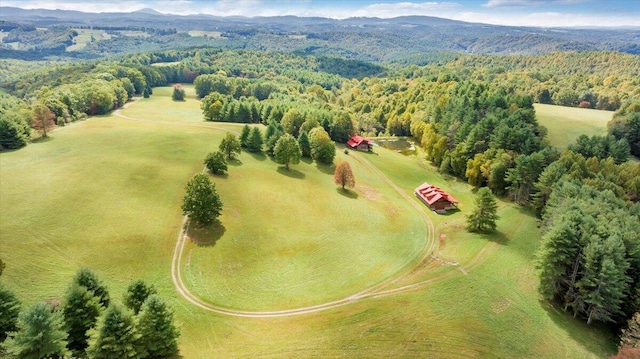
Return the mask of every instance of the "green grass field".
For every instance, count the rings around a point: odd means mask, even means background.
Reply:
[[[67,47],[66,51],[78,51],[84,48],[87,44],[91,42],[93,37],[96,41],[107,40],[111,38],[111,36],[103,30],[81,29],[73,29],[79,33],[74,39],[74,45]]]
[[[188,234],[202,243],[189,243],[185,250],[182,271],[189,289],[202,299],[231,308],[269,310],[293,308],[343,298],[402,272],[403,279],[384,288],[391,289],[414,283],[424,284],[393,294],[358,300],[340,307],[311,314],[277,318],[242,318],[212,313],[192,305],[177,293],[171,281],[171,261],[182,219],[180,207],[185,184],[193,174],[202,170],[205,154],[215,150],[226,130],[240,130],[240,125],[203,122],[198,103],[190,86],[186,102],[172,102],[170,87],[155,89],[153,97],[132,104],[120,113],[134,120],[110,116],[95,117],[53,131],[50,138],[17,151],[0,153],[0,255],[8,265],[1,279],[26,303],[60,299],[73,274],[81,265],[93,269],[119,300],[130,279],[141,278],[155,285],[174,309],[181,330],[180,353],[182,358],[243,357],[306,357],[573,358],[603,358],[615,352],[615,339],[603,328],[589,327],[552,307],[538,296],[533,257],[540,236],[534,216],[512,204],[500,202],[498,233],[488,236],[464,232],[464,215],[472,208],[473,193],[465,183],[442,177],[421,159],[376,147],[376,154],[353,153],[345,155],[339,145],[338,158],[351,162],[358,186],[348,197],[340,193],[332,183],[331,169],[303,161],[287,173],[267,157],[245,153],[229,166],[229,176],[213,177],[224,203],[221,225],[208,231],[192,231]],[[436,236],[446,235],[437,257],[460,266],[432,262],[410,270],[425,241],[426,227],[415,207],[404,195],[412,196],[412,189],[426,180],[441,186],[461,201],[461,211],[443,216],[425,213],[435,224]],[[386,175],[405,195],[390,187],[374,168]]]
[[[542,104],[534,104],[537,121],[548,129],[548,139],[552,145],[561,149],[565,149],[570,144],[574,142],[580,135],[584,134],[589,136],[596,135],[606,135],[607,131],[606,125],[613,118],[613,112],[600,110],[576,108]]]

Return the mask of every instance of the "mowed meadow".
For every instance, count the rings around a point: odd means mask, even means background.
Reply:
[[[548,128],[548,138],[551,145],[561,149],[565,149],[577,139],[582,134],[589,136],[597,135],[602,136],[607,134],[607,124],[613,117],[614,112],[610,111],[542,104],[535,104],[536,117],[539,123]]]
[[[181,271],[190,292],[215,305],[244,310],[280,310],[310,306],[347,297],[386,281],[379,295],[349,302],[339,307],[314,313],[276,318],[243,318],[212,313],[193,305],[178,294],[171,280],[171,261],[182,221],[180,206],[187,180],[202,169],[205,154],[215,150],[226,130],[240,131],[241,125],[204,122],[192,88],[186,86],[189,96],[185,102],[171,102],[171,88],[156,88],[151,98],[138,100],[116,114],[91,118],[51,132],[51,138],[14,152],[0,152],[0,255],[8,265],[1,279],[27,304],[44,300],[58,302],[78,267],[90,267],[108,286],[113,297],[119,300],[131,279],[140,278],[156,286],[176,312],[176,320],[181,329],[180,356],[185,358],[242,357],[416,357],[467,358],[471,357],[600,358],[614,353],[614,340],[605,328],[590,327],[543,301],[538,293],[533,257],[540,235],[534,215],[512,204],[500,201],[498,232],[491,235],[468,234],[464,229],[464,215],[473,208],[473,191],[466,183],[441,176],[418,156],[407,156],[377,147],[374,154],[343,153],[339,144],[336,161],[348,160],[355,172],[357,187],[345,194],[333,184],[332,169],[306,160],[286,171],[266,156],[244,152],[230,164],[227,176],[212,176],[225,205],[218,225],[206,230],[188,230],[191,240],[185,248]],[[442,186],[461,202],[459,211],[441,217],[417,206],[412,189],[426,181]],[[437,251],[435,259],[420,261],[429,236],[425,215],[434,225]]]

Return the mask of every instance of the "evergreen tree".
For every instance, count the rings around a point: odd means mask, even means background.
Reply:
[[[148,297],[152,295],[157,294],[157,290],[152,285],[148,285],[142,280],[138,279],[130,283],[124,296],[124,301],[125,306],[133,311],[137,315],[140,311],[143,304]]]
[[[226,159],[224,154],[220,150],[215,152],[209,153],[205,159],[204,163],[207,168],[211,173],[219,175],[222,174],[228,170]]]
[[[15,331],[17,328],[17,323],[20,310],[20,302],[14,294],[0,282],[0,343],[6,338],[8,332]]]
[[[496,226],[496,221],[499,217],[497,215],[497,205],[496,200],[489,188],[484,187],[479,189],[476,195],[475,204],[476,207],[473,212],[467,216],[467,230],[474,232],[487,232],[495,230]]]
[[[237,136],[230,132],[228,132],[221,142],[219,146],[220,151],[221,151],[226,155],[228,160],[234,159],[235,155],[239,155],[241,151],[241,145],[240,141]]]
[[[6,118],[0,113],[0,150],[5,149],[16,149],[25,146],[27,142],[27,138],[24,134],[24,132],[21,127],[17,123]]]
[[[66,348],[67,344],[67,335],[62,329],[62,318],[59,312],[53,311],[51,307],[44,303],[39,303],[25,309],[18,317],[17,327],[17,331],[10,333],[3,346],[9,356],[24,359],[57,358],[65,357],[69,354]]]
[[[136,358],[142,358],[146,357],[144,350],[140,348],[140,336],[135,328],[133,315],[127,310],[123,310],[119,305],[111,304],[102,316],[96,329],[92,331],[89,347],[87,353],[90,359]]]
[[[188,216],[201,225],[207,225],[214,221],[221,213],[222,207],[222,203],[214,185],[209,178],[209,176],[203,173],[198,173],[191,178],[187,184],[182,207],[183,214]]]
[[[251,152],[261,152],[262,150],[263,141],[262,134],[259,128],[258,127],[254,127],[251,131],[248,142],[248,150]]]
[[[178,349],[177,344],[177,340],[179,332],[173,321],[173,312],[159,296],[155,295],[151,295],[144,303],[138,317],[137,326],[138,331],[141,336],[140,343],[149,358],[157,358],[169,356],[177,353]]]
[[[289,170],[289,164],[295,164],[299,163],[301,157],[301,153],[300,148],[297,141],[291,134],[286,134],[279,138],[275,146],[274,151],[275,159],[277,163],[284,164],[287,170]]]
[[[247,148],[248,146],[249,137],[251,130],[249,126],[248,125],[244,125],[240,137],[240,141],[242,149],[243,148]]]
[[[298,141],[301,151],[302,158],[303,157],[310,157],[311,155],[311,149],[308,135],[306,131],[301,131],[299,138],[298,136]]]
[[[95,296],[93,292],[88,290],[86,287],[73,283],[67,291],[62,310],[64,322],[64,328],[68,336],[68,348],[77,353],[81,353],[87,348],[89,336],[87,332],[96,326],[100,312],[100,305],[99,298]]]
[[[105,308],[109,305],[110,301],[110,297],[108,291],[106,287],[97,277],[91,270],[84,268],[79,269],[74,278],[74,282],[81,286],[83,286],[93,293],[99,300],[101,306]]]

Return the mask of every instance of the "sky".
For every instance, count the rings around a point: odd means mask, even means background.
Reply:
[[[342,19],[350,17],[373,17],[386,18],[413,15],[433,16],[464,21],[503,25],[555,27],[630,26],[640,27],[640,0],[457,0],[435,1],[379,0],[175,0],[121,0],[99,1],[73,0],[1,0],[0,5],[32,9],[52,9],[75,10],[90,12],[129,12],[151,7],[158,12],[182,15],[195,14],[207,14],[219,16],[271,16],[292,15],[309,17],[314,16]]]

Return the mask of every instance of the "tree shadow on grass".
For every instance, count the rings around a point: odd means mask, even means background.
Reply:
[[[328,165],[326,164],[318,163],[316,166],[319,171],[326,174],[333,175],[334,173],[334,165],[332,164]]]
[[[225,226],[217,219],[210,224],[206,226],[200,226],[192,222],[187,229],[187,237],[194,243],[199,246],[214,246],[218,240],[222,237],[226,230]]]
[[[336,192],[345,197],[353,199],[357,199],[359,196],[357,192],[347,189],[342,189],[341,187],[337,187],[339,188],[336,188]]]
[[[288,171],[285,166],[280,166],[277,168],[277,172],[288,177],[299,179],[304,179],[306,175],[305,174],[305,173],[299,171],[291,168]]]
[[[47,135],[46,137],[41,137],[33,139],[29,142],[34,143],[43,143],[51,141],[55,140],[54,139],[51,135]]]
[[[207,172],[210,174],[215,178],[223,179],[227,179],[229,176],[229,174],[227,173],[213,174],[215,173]]]
[[[311,164],[313,161],[313,159],[309,157],[301,157],[300,161],[307,164]]]
[[[236,158],[230,159],[232,160],[227,159],[227,164],[231,166],[237,167],[241,165],[242,165],[242,161]]]
[[[503,233],[499,231],[493,231],[495,232],[484,233],[480,233],[481,237],[486,240],[492,242],[496,243],[500,245],[508,245],[510,241],[508,237]]]
[[[593,353],[597,353],[603,351],[599,341],[594,339],[608,336],[608,342],[611,343],[610,347],[611,355],[615,354],[617,339],[615,334],[616,329],[607,324],[599,322],[594,322],[588,326],[585,321],[579,317],[575,318],[570,313],[563,311],[560,305],[554,302],[551,302],[540,298],[539,302],[542,308],[546,311],[548,316],[557,326],[563,330],[573,339],[589,351]],[[577,327],[582,327],[583,330],[575,330]]]
[[[252,156],[254,160],[263,161],[267,159],[267,155],[263,152],[262,151],[258,152],[252,152],[249,151],[245,152]]]

